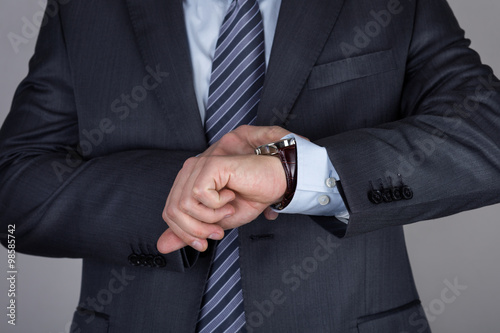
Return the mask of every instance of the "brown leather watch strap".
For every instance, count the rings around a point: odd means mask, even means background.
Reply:
[[[294,195],[297,183],[297,168],[296,157],[297,159],[296,147],[295,145],[291,145],[286,147],[280,148],[277,155],[281,161],[286,175],[287,187],[281,202],[274,204],[273,208],[280,210],[285,208],[291,201]]]

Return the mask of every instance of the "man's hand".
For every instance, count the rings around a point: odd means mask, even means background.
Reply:
[[[221,239],[224,235],[224,230],[240,226],[253,220],[263,211],[268,219],[275,219],[278,214],[268,208],[270,204],[279,201],[286,188],[284,172],[279,159],[275,157],[254,155],[254,148],[260,145],[275,141],[290,133],[281,127],[266,127],[242,126],[227,134],[198,157],[188,159],[179,173],[169,194],[162,216],[170,228],[159,238],[157,246],[160,252],[168,253],[189,245],[200,251],[204,251],[208,245],[206,239]]]
[[[248,154],[253,155],[256,147],[280,140],[283,137],[291,133],[285,129],[277,126],[259,126],[243,125],[226,134],[218,141],[212,145],[203,153],[199,156],[230,155],[243,155]]]

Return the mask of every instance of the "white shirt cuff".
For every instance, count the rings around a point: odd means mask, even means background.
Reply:
[[[308,141],[294,134],[290,134],[282,138],[295,138],[296,142],[297,156],[297,186],[293,197],[290,203],[284,209],[275,211],[281,213],[299,214],[325,216],[334,216],[344,223],[348,223],[349,215],[336,184],[340,179],[328,156],[326,149]]]

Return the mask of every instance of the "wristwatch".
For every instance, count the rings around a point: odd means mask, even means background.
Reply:
[[[286,139],[260,146],[254,149],[257,155],[267,155],[279,157],[281,161],[286,175],[287,188],[281,201],[272,205],[272,207],[278,210],[284,209],[292,200],[296,187],[297,181],[296,177],[297,173],[296,154],[296,142],[294,138]]]

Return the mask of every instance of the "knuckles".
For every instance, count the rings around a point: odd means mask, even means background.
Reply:
[[[199,227],[194,227],[190,232],[191,235],[196,238],[201,239],[205,239],[208,237],[209,233],[205,230],[204,229]]]
[[[198,159],[197,157],[190,157],[184,162],[183,167],[185,169],[189,169],[191,168],[197,163]]]
[[[178,216],[178,209],[173,205],[168,205],[164,208],[162,216],[164,220],[164,221],[168,223],[169,220],[175,220],[176,216]]]
[[[192,195],[195,200],[199,201],[203,201],[204,197],[205,197],[204,192],[200,186],[195,185],[192,190]]]
[[[250,131],[254,126],[255,128],[255,126],[244,124],[245,125],[241,125],[234,130],[233,132],[237,132],[238,133],[242,132],[246,132]]]
[[[193,241],[198,238],[201,239],[206,239],[209,234],[205,229],[198,226],[187,225],[181,228],[184,232],[180,233],[175,232],[179,238],[181,238],[184,242],[189,243]],[[179,211],[177,208],[170,206],[172,207],[166,207],[163,212],[162,216],[166,223],[171,226],[172,221],[175,221],[178,215]]]
[[[192,210],[192,202],[188,199],[190,198],[182,198],[179,203],[179,207],[181,211],[187,214]]]
[[[267,132],[267,137],[269,141],[273,141],[277,140],[286,134],[283,133],[287,132],[287,131],[281,127],[277,126],[270,126],[268,131]]]
[[[235,144],[239,139],[238,135],[234,132],[230,132],[226,134],[219,140],[219,145],[223,147],[229,147]]]

